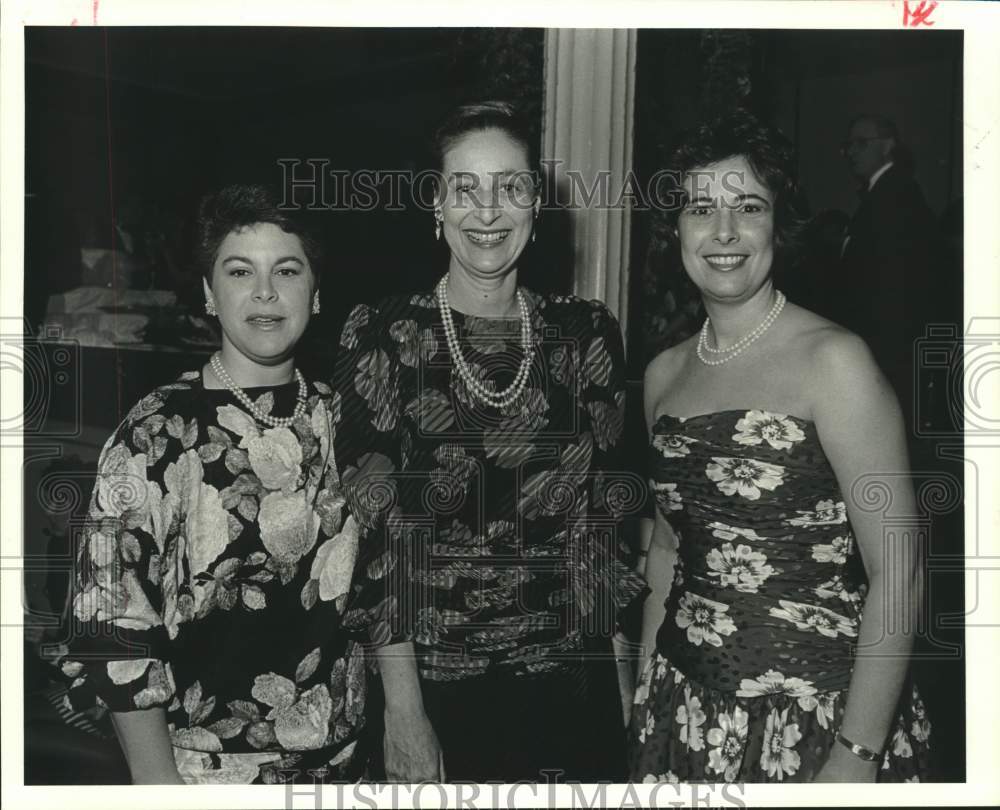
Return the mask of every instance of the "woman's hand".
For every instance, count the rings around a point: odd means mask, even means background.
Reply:
[[[839,743],[835,743],[827,760],[813,779],[814,782],[875,782],[880,761],[868,762],[854,755]]]
[[[407,782],[446,781],[441,749],[436,734],[424,708],[413,642],[401,642],[375,649],[374,653],[382,680],[385,697],[384,724],[385,732],[383,744],[386,775],[389,780]]]
[[[385,732],[383,745],[386,775],[389,781],[415,783],[427,781],[445,782],[445,774],[442,753],[436,734],[430,721],[422,709],[411,711],[395,708],[387,708],[384,714]]]

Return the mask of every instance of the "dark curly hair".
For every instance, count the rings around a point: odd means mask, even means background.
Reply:
[[[444,155],[463,137],[471,133],[498,129],[525,149],[530,169],[536,172],[540,158],[540,146],[537,134],[529,121],[515,104],[500,100],[488,100],[460,105],[449,114],[434,132],[430,147],[435,171],[443,171]]]
[[[199,206],[196,224],[195,257],[198,268],[207,282],[211,284],[213,267],[221,244],[230,233],[262,223],[274,224],[287,233],[297,235],[312,271],[314,283],[318,289],[320,279],[323,253],[321,244],[301,220],[279,206],[277,194],[267,186],[234,184],[224,187],[202,198]]]
[[[684,180],[692,171],[729,158],[743,156],[758,180],[769,189],[774,198],[774,237],[776,266],[783,267],[798,252],[807,220],[806,207],[795,178],[793,147],[780,131],[761,123],[747,110],[739,110],[697,126],[680,136],[670,156],[666,170],[658,173],[656,187],[656,204],[652,222],[652,247],[659,253],[680,254],[676,228],[679,215],[687,201]]]

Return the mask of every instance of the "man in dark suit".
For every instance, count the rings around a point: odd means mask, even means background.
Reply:
[[[842,287],[836,320],[864,337],[899,396],[908,426],[914,425],[914,340],[924,333],[929,313],[931,279],[938,253],[937,224],[912,173],[912,161],[901,143],[894,123],[880,116],[866,114],[853,120],[842,151],[859,186],[861,202],[849,225],[842,251]]]

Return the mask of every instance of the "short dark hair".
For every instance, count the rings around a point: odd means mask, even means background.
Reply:
[[[197,220],[195,254],[197,265],[203,277],[211,284],[212,271],[221,244],[230,233],[262,223],[274,224],[287,233],[296,235],[299,239],[313,274],[314,283],[318,288],[323,257],[322,245],[301,220],[291,212],[280,207],[276,193],[267,186],[259,185],[231,184],[203,197],[199,205]]]
[[[445,154],[463,137],[473,132],[499,130],[524,148],[528,156],[529,168],[533,171],[538,171],[540,148],[538,133],[520,109],[513,103],[500,100],[486,100],[461,105],[453,109],[434,132],[431,144],[431,151],[435,170],[441,172],[443,168]]]
[[[686,203],[685,178],[691,171],[733,157],[743,157],[758,180],[768,188],[774,197],[774,237],[776,260],[780,265],[798,250],[807,219],[806,208],[795,178],[794,150],[791,144],[779,130],[763,124],[747,110],[738,110],[699,125],[681,135],[667,162],[667,171],[661,173],[662,180],[658,188],[652,231],[654,246],[663,252],[677,249],[676,225],[681,211]]]

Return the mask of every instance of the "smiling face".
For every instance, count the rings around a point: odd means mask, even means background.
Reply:
[[[530,237],[539,202],[536,195],[527,153],[523,146],[501,130],[490,129],[468,133],[461,137],[444,153],[443,172],[447,185],[440,203],[444,236],[451,251],[450,270],[462,272],[481,279],[500,278],[515,269],[517,260]]]
[[[272,222],[259,224],[230,232],[220,245],[212,269],[211,288],[223,333],[222,350],[224,363],[236,353],[258,365],[271,366],[288,360],[308,323],[314,286],[313,273],[298,236],[285,232]]]
[[[729,302],[739,302],[751,298],[770,278],[774,255],[774,195],[754,174],[743,156],[735,156],[689,172],[684,181],[687,202],[678,219],[677,231],[680,242],[682,262],[688,275],[706,298]]]

